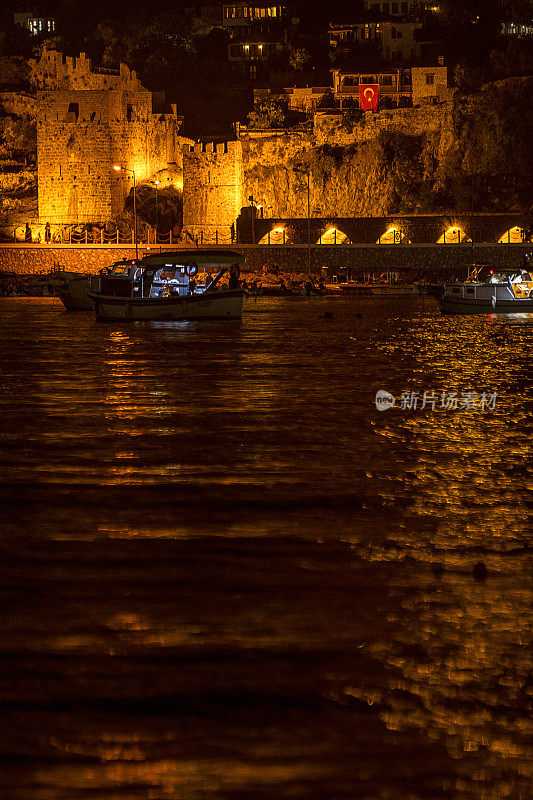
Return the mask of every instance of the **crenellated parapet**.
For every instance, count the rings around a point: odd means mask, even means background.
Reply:
[[[242,146],[240,141],[226,141],[222,142],[204,141],[199,141],[189,146],[188,152],[201,155],[206,154],[211,154],[221,156],[228,155],[242,159]]]
[[[93,67],[91,60],[83,52],[77,57],[67,56],[60,52],[44,48],[39,61],[30,60],[30,81],[37,90],[111,90],[120,88],[135,92],[146,91],[140,82],[135,71],[129,69],[127,65],[121,63],[119,69],[113,69]]]

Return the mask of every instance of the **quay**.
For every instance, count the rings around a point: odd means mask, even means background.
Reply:
[[[246,266],[240,271],[244,274],[261,272],[267,266],[276,266],[279,273],[303,273],[320,276],[344,269],[362,273],[408,272],[417,274],[418,279],[437,280],[455,275],[460,276],[473,264],[485,264],[500,268],[512,268],[520,264],[526,254],[533,250],[532,242],[512,243],[463,243],[454,244],[412,244],[380,245],[373,244],[267,245],[239,244],[231,247],[246,256]],[[0,243],[0,273],[22,275],[46,274],[56,269],[94,274],[104,267],[120,259],[135,258],[135,245],[97,244],[74,244]],[[138,255],[181,249],[183,245],[138,245]],[[197,248],[190,246],[191,254]]]

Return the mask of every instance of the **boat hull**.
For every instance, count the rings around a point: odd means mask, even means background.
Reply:
[[[474,299],[459,297],[436,297],[440,309],[443,314],[502,314],[533,313],[533,299],[498,299],[493,303],[492,299],[488,298],[484,299]]]
[[[244,291],[227,291],[202,294],[159,298],[139,298],[107,296],[91,292],[89,294],[97,319],[101,321],[185,321],[194,320],[241,319],[243,311]]]
[[[65,308],[70,311],[81,311],[92,310],[93,306],[88,294],[90,286],[90,278],[84,277],[82,278],[76,278],[69,281],[58,290],[58,295]]]

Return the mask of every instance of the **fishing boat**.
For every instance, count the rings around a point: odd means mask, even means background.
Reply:
[[[529,313],[533,312],[533,279],[530,270],[525,267],[510,269],[475,266],[465,282],[446,283],[434,288],[431,293],[436,299],[443,314],[502,313],[500,314]]]
[[[184,320],[241,319],[245,292],[239,286],[240,267],[244,262],[244,256],[239,252],[227,250],[194,250],[188,249],[145,256],[140,260],[117,262],[92,279],[88,294],[98,320],[121,321],[177,321]],[[220,283],[222,278],[229,270],[229,286],[221,288]]]
[[[57,294],[67,311],[88,311],[92,310],[93,306],[88,294],[90,287],[91,276],[87,275],[71,277],[60,284],[57,290]]]

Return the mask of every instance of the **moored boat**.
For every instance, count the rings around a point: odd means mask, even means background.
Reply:
[[[66,309],[70,311],[92,310],[92,303],[88,294],[90,287],[91,276],[87,275],[74,277],[64,281],[57,290],[57,294]]]
[[[149,255],[138,261],[118,262],[92,279],[88,294],[98,320],[121,321],[139,321],[143,320],[164,321],[223,319],[238,319],[242,317],[245,292],[239,288],[240,267],[244,262],[244,255],[235,251],[188,250]],[[221,278],[229,270],[229,284],[226,290],[220,288]]]
[[[419,293],[413,284],[403,284],[397,283],[389,284],[385,283],[361,282],[347,282],[339,285],[340,292],[344,295],[388,296],[414,295]]]
[[[464,314],[487,313],[508,314],[533,312],[533,280],[530,270],[526,267],[511,269],[494,269],[486,267],[474,267],[466,282],[446,283],[432,289],[431,294],[436,299],[443,314]]]

